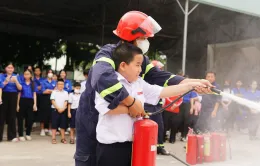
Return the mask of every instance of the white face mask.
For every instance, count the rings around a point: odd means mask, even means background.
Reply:
[[[75,89],[74,92],[78,94],[80,93],[80,90],[79,89]]]
[[[138,47],[142,50],[143,54],[144,54],[148,51],[149,47],[150,44],[148,40],[146,39],[142,40],[144,39],[138,39],[136,40],[137,46]]]
[[[48,73],[48,78],[52,78],[53,77],[53,73]]]

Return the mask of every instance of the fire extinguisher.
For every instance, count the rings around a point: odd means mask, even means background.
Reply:
[[[197,155],[197,164],[202,164],[204,160],[204,136],[200,134],[198,134],[197,137],[197,148],[198,146]]]
[[[188,134],[187,137],[186,155],[186,162],[189,164],[193,165],[197,164],[197,148],[198,150],[197,143],[197,136],[194,134],[192,129],[190,129]]]
[[[220,161],[225,161],[226,159],[226,134],[222,133],[220,135]]]
[[[212,149],[213,161],[220,161],[220,137],[219,133],[213,132],[215,133],[210,134],[212,135],[212,145],[213,143]]]
[[[145,116],[143,120],[137,120],[134,124],[133,148],[132,151],[132,166],[155,166],[156,164],[157,144],[158,128],[158,124],[155,122],[149,119],[149,116]]]
[[[206,133],[205,135],[204,133],[204,161],[207,162],[211,162],[213,161],[212,148],[213,144],[212,143],[212,137],[210,133]]]

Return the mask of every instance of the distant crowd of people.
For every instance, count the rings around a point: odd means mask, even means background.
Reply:
[[[56,145],[56,135],[61,133],[61,142],[65,144],[67,143],[65,136],[65,130],[69,129],[70,133],[70,144],[75,144],[75,122],[76,110],[77,110],[81,93],[85,90],[85,86],[81,86],[81,83],[75,82],[72,87],[71,81],[66,78],[66,70],[61,70],[57,76],[52,70],[48,70],[46,78],[42,77],[41,69],[38,67],[33,68],[30,66],[24,67],[24,72],[19,75],[14,73],[14,66],[12,63],[8,63],[5,67],[5,72],[0,75],[0,104],[1,102],[0,111],[0,143],[3,138],[4,125],[7,124],[7,140],[14,142],[32,140],[31,134],[33,123],[40,122],[40,129],[41,127],[40,135],[43,136],[48,135],[52,136],[52,143]],[[88,70],[84,70],[84,75],[87,80]],[[16,128],[18,128],[18,132],[17,134]]]

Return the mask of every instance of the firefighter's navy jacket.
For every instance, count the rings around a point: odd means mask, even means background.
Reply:
[[[91,158],[91,155],[95,155],[96,151],[96,127],[98,120],[98,112],[95,108],[94,100],[96,91],[107,101],[111,104],[107,107],[110,109],[113,109],[117,107],[121,101],[125,99],[129,95],[127,91],[121,84],[118,80],[115,71],[115,65],[111,57],[113,51],[118,44],[107,44],[101,48],[99,52],[96,54],[94,62],[92,67],[89,72],[88,79],[86,83],[86,90],[82,93],[79,105],[76,116],[77,144],[76,148],[75,159],[81,161],[86,161]],[[179,84],[184,78],[180,76],[176,76],[166,71],[162,71],[158,68],[154,67],[150,63],[148,57],[145,56],[142,66],[142,71],[141,75],[145,81],[151,84],[156,84],[162,86],[172,85]]]

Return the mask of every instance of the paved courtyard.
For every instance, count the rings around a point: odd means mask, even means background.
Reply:
[[[52,166],[74,166],[73,156],[75,149],[75,145],[71,145],[69,144],[65,145],[58,142],[58,144],[54,145],[51,144],[51,140],[49,136],[44,137],[38,136],[39,132],[33,132],[33,141],[21,142],[14,143],[3,141],[5,142],[0,143],[0,166]],[[228,155],[228,159],[226,162],[222,162],[210,164],[205,162],[202,166],[255,166],[260,165],[260,141],[248,141],[247,135],[234,132],[236,133],[232,133],[231,143],[232,151],[232,160],[230,160]],[[174,144],[166,144],[166,148],[180,158],[184,160],[185,158],[185,154],[184,143],[179,141]],[[169,156],[157,156],[157,166],[168,166],[172,165],[177,166],[181,166],[184,165],[173,158]]]

